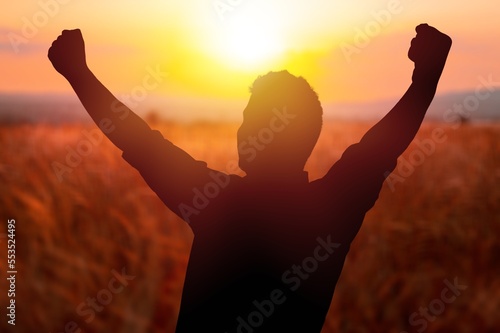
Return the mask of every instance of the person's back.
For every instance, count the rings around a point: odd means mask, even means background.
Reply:
[[[236,176],[231,177],[230,184],[191,222],[196,234],[190,257],[177,329],[180,332],[194,332],[202,322],[215,331],[226,332],[248,332],[252,328],[260,327],[262,332],[291,331],[320,332],[349,246],[351,232],[335,229],[342,224],[335,222],[335,214],[344,213],[343,218],[350,219],[353,213],[325,199],[333,197],[326,193],[319,182],[309,184],[305,174],[299,178],[286,183],[269,181],[260,185]]]
[[[272,72],[255,81],[249,103],[243,114],[244,120],[238,132],[239,167],[247,173],[246,177],[225,174],[208,168],[206,163],[197,161],[164,138],[118,100],[95,78],[86,65],[83,41],[80,31],[64,31],[49,51],[49,57],[56,69],[68,79],[88,112],[103,131],[123,152],[123,157],[139,171],[148,184],[169,208],[190,225],[195,234],[186,276],[176,332],[275,332],[288,331],[313,333],[321,330],[350,244],[361,226],[365,214],[374,204],[385,179],[395,167],[397,159],[413,139],[432,100],[451,45],[451,39],[428,25],[419,25],[408,56],[415,64],[411,86],[403,97],[389,113],[366,133],[360,142],[349,147],[323,178],[309,183],[304,166],[320,134],[322,121],[322,109],[316,94],[304,79],[295,77],[287,72]]]

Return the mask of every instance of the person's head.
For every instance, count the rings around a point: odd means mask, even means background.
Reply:
[[[249,102],[243,113],[243,122],[238,132],[239,167],[248,174],[281,171],[285,172],[302,170],[316,143],[322,127],[322,107],[315,92],[304,78],[291,75],[287,70],[278,72],[271,72],[257,78],[250,89],[251,95]]]

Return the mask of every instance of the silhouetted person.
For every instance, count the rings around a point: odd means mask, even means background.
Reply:
[[[413,139],[434,96],[451,44],[451,38],[425,24],[418,26],[408,54],[415,65],[411,84],[407,92],[389,113],[366,133],[360,142],[349,147],[323,178],[310,182],[303,168],[319,136],[322,124],[322,108],[317,95],[303,78],[293,76],[286,71],[270,73],[257,79],[251,89],[251,94],[238,135],[239,166],[246,172],[246,176],[229,175],[210,169],[164,138],[118,100],[99,82],[86,65],[83,37],[79,30],[64,31],[52,45],[48,55],[56,70],[68,79],[87,111],[114,144],[123,151],[123,158],[138,170],[149,185],[172,211],[189,223],[195,235],[186,275],[176,332],[320,332],[350,245],[361,225],[366,212],[374,205],[387,173],[395,168],[397,160]]]

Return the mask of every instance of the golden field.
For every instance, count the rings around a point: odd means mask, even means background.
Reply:
[[[188,226],[170,212],[147,186],[138,173],[121,158],[121,152],[105,139],[86,148],[85,155],[59,180],[53,168],[54,161],[65,165],[68,147],[76,150],[87,139],[81,130],[96,130],[92,125],[5,125],[0,127],[0,234],[0,332],[116,332],[173,332],[177,314],[192,235]],[[435,152],[423,155],[425,160],[399,182],[385,185],[376,205],[368,214],[347,258],[323,332],[500,332],[500,155],[500,124],[470,124],[455,128],[439,123],[425,123],[416,140],[432,139],[432,131],[438,127],[446,133],[443,142],[435,143]],[[187,125],[165,123],[155,125],[166,137],[198,159],[206,160],[210,167],[224,171],[228,161],[236,159],[236,125],[193,124]],[[342,122],[325,123],[320,140],[307,165],[311,180],[321,177],[349,145],[358,141],[371,124]],[[7,285],[5,277],[7,268],[7,222],[10,218],[16,220],[16,326],[7,325]],[[439,302],[447,279],[452,284],[455,278],[466,287],[451,303]],[[123,270],[132,277],[118,288],[116,273]],[[425,317],[418,311],[429,306],[437,307],[439,314]],[[91,309],[85,302],[97,297],[108,304]],[[419,147],[415,142],[402,156],[408,161]]]

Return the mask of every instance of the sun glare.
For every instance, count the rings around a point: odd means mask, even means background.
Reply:
[[[257,24],[243,20],[233,20],[224,31],[223,39],[221,37],[221,50],[227,65],[249,69],[268,64],[272,61],[277,59],[283,52],[283,45],[278,33],[273,26],[263,23]]]

